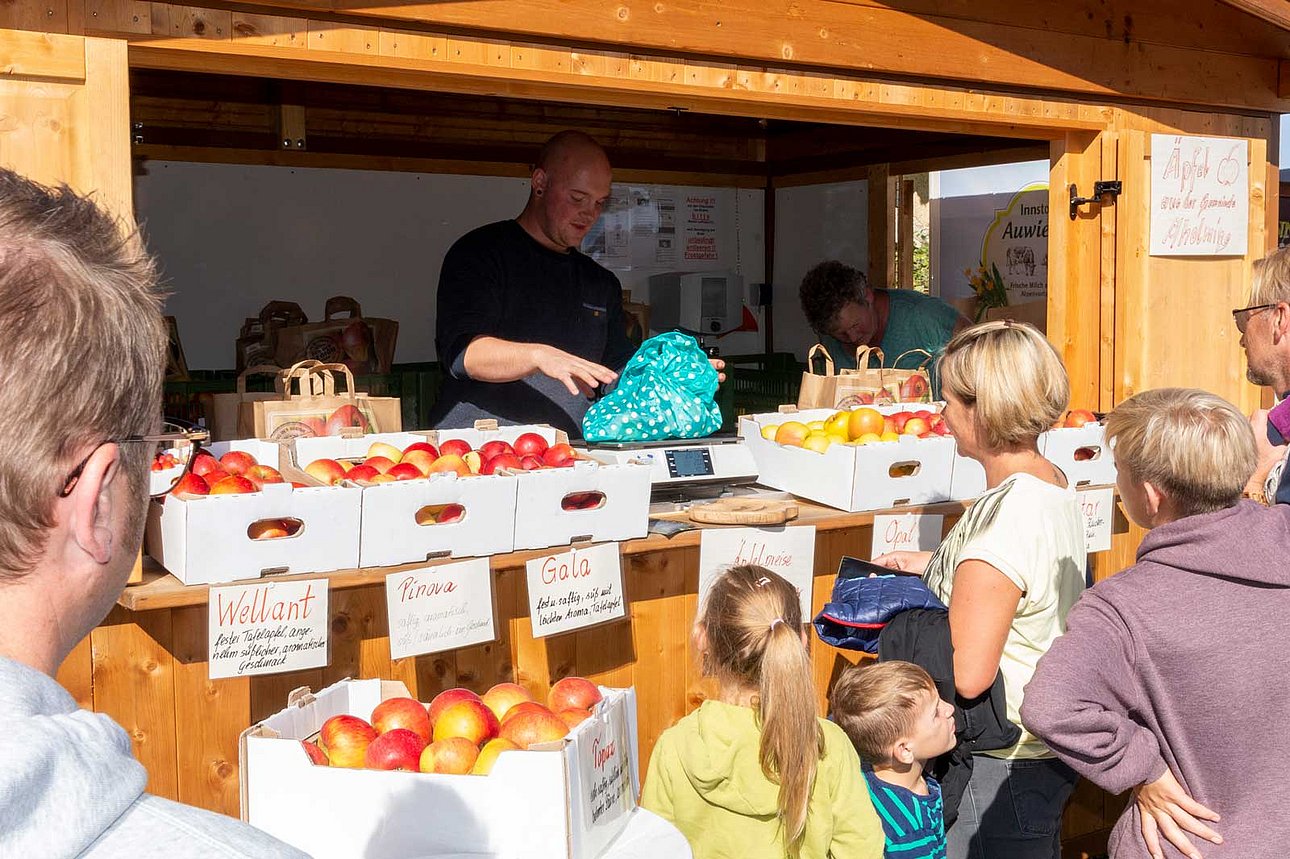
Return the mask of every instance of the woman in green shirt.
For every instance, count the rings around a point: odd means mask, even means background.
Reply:
[[[887,366],[911,370],[924,363],[927,356],[904,353],[921,348],[936,357],[954,334],[970,325],[969,320],[945,301],[913,290],[871,289],[863,272],[837,261],[824,261],[809,270],[800,285],[800,298],[807,320],[839,368],[855,369],[856,349],[865,345],[881,348]]]

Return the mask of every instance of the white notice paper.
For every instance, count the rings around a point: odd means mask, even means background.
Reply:
[[[1151,175],[1150,254],[1154,256],[1241,256],[1247,253],[1249,211],[1248,140],[1153,134],[1151,145]]]
[[[528,561],[526,566],[532,635],[536,638],[566,632],[620,618],[625,616],[625,600],[618,543],[605,543]]]
[[[892,551],[935,551],[942,539],[944,516],[939,514],[911,514],[879,515],[874,516],[871,558]]]
[[[328,662],[329,627],[328,580],[269,581],[243,585],[210,588],[208,605],[209,677],[213,679],[279,673],[326,666]]]
[[[1114,507],[1113,489],[1108,487],[1101,489],[1082,491],[1078,493],[1081,510],[1085,520],[1086,548],[1089,553],[1106,551],[1111,548]]]
[[[487,557],[389,574],[386,579],[391,658],[396,659],[444,651],[495,640],[492,577]]]
[[[815,526],[704,529],[701,533],[699,596],[701,602],[708,588],[718,575],[728,567],[749,564],[765,567],[783,577],[800,591],[803,622],[809,622],[812,617],[812,596],[814,569]]]

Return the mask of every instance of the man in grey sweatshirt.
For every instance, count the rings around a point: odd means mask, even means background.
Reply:
[[[1068,617],[1066,631],[1043,657],[1025,692],[1022,722],[1077,772],[1114,794],[1134,789],[1134,797],[1109,839],[1112,857],[1204,857],[1208,859],[1281,859],[1290,845],[1290,702],[1285,633],[1290,612],[1290,506],[1265,507],[1239,498],[1255,464],[1255,446],[1248,422],[1233,406],[1207,392],[1182,389],[1161,389],[1137,395],[1116,409],[1106,424],[1119,471],[1118,486],[1128,517],[1150,531],[1139,548],[1135,565],[1087,590]]]
[[[306,855],[236,820],[147,795],[145,770],[133,757],[126,731],[105,715],[80,710],[69,693],[51,679],[70,651],[103,619],[121,592],[138,553],[148,495],[149,465],[157,444],[142,437],[157,431],[167,343],[153,265],[135,234],[127,236],[105,212],[68,189],[50,190],[0,168],[0,619],[0,859],[195,857],[300,859]]]

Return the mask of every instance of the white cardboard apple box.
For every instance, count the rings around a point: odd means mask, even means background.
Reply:
[[[1072,485],[1077,486],[1115,484],[1117,471],[1112,453],[1106,442],[1104,425],[1100,423],[1088,423],[1081,427],[1051,429],[1041,435],[1039,441],[1039,452],[1063,471]],[[1076,459],[1077,452],[1085,458]]]
[[[502,752],[488,776],[431,774],[336,768],[312,764],[301,745],[332,715],[348,714],[367,719],[380,700],[410,694],[402,682],[345,679],[313,695],[304,690],[293,692],[285,709],[243,732],[240,739],[241,819],[320,859],[393,859],[449,853],[483,853],[499,859],[586,859],[599,855],[628,822],[639,789],[635,690],[600,688],[604,698],[592,718],[577,726],[565,739],[534,750]]]
[[[651,487],[652,466],[642,462],[609,463],[579,451],[579,457],[572,466],[515,473],[518,487],[514,534],[514,549],[543,548],[587,541],[617,541],[647,536]],[[595,508],[565,510],[562,504],[569,495],[596,493],[600,502]]]
[[[742,416],[739,423],[739,433],[758,466],[760,483],[833,507],[851,512],[941,502],[949,499],[955,447],[954,439],[948,436],[923,439],[903,435],[898,441],[860,445],[833,444],[822,453],[798,447],[784,446],[762,437],[761,426],[795,420],[803,423],[825,419],[836,410],[815,409],[791,413],[773,413]],[[913,466],[913,474],[892,474],[896,466]],[[905,406],[879,407],[879,412],[910,410]]]
[[[257,463],[280,469],[281,448],[277,442],[252,439],[215,442],[204,444],[202,450],[211,454],[217,459],[232,450],[247,452],[256,458]],[[181,464],[170,469],[151,473],[151,494],[159,494],[175,483],[183,471],[187,453],[191,448],[186,446],[182,448],[173,448],[168,451],[181,460]]]
[[[212,584],[254,578],[271,573],[325,572],[358,566],[361,490],[345,487],[294,488],[288,483],[268,484],[255,493],[203,496],[186,500],[172,496],[150,505],[146,533],[147,553],[185,584]],[[285,518],[299,519],[302,527],[292,536],[255,541],[248,536],[248,527],[260,520]]]

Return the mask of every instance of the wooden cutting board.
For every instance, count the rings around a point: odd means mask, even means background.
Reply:
[[[758,525],[769,525],[782,524],[796,518],[799,513],[797,503],[790,501],[743,498],[722,498],[708,503],[692,505],[688,510],[691,521],[710,524]]]

